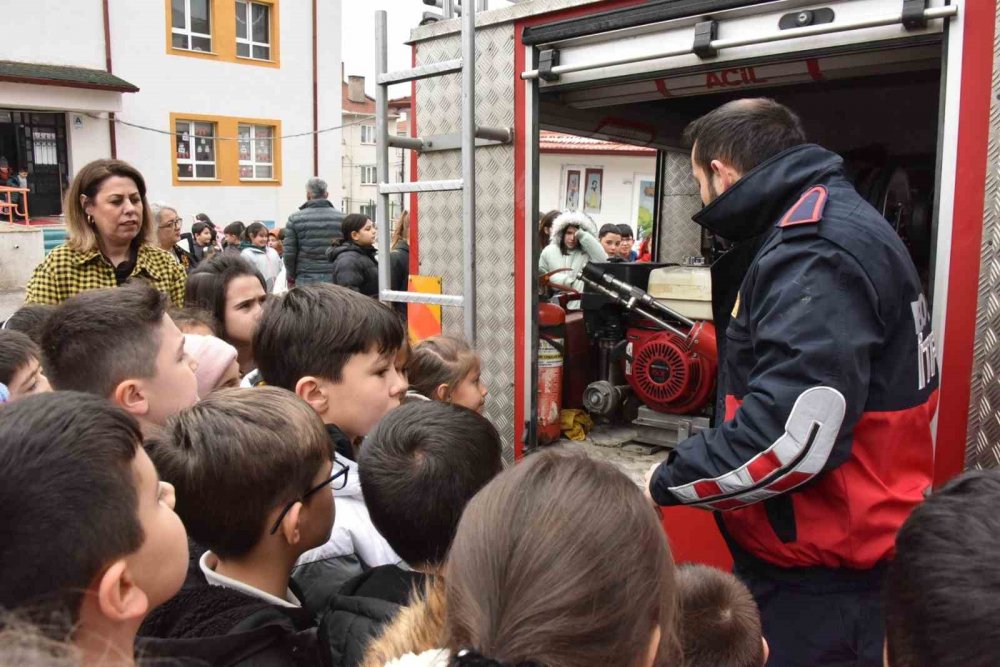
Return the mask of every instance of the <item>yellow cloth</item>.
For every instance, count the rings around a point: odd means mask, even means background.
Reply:
[[[560,424],[562,432],[568,439],[576,441],[581,441],[585,439],[587,434],[593,427],[593,421],[584,410],[576,409],[566,409],[561,411],[560,418]]]

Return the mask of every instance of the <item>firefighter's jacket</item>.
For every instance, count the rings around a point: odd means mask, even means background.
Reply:
[[[698,224],[734,243],[712,268],[714,309],[718,338],[719,366],[716,426],[682,442],[652,476],[650,494],[660,505],[695,505],[720,511],[719,522],[739,565],[871,569],[892,554],[895,533],[931,483],[933,471],[932,419],[937,403],[937,363],[928,307],[907,248],[887,221],[861,197],[844,177],[841,157],[813,144],[791,148],[753,169],[693,218]]]

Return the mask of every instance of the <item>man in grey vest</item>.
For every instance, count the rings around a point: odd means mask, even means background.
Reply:
[[[289,216],[285,229],[283,260],[285,264],[289,286],[332,281],[331,263],[326,259],[326,251],[334,240],[340,238],[343,214],[335,209],[328,199],[327,184],[322,178],[314,177],[308,180],[306,186],[306,201],[296,212]]]

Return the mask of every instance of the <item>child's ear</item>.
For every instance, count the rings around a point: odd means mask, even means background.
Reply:
[[[762,637],[763,651],[763,660],[762,667],[767,663],[769,656],[770,651],[769,650],[769,645],[766,638]],[[886,666],[889,664],[886,660]]]
[[[329,398],[322,383],[315,376],[305,376],[296,382],[294,392],[297,396],[309,404],[317,414],[325,415],[329,406]]]
[[[125,559],[119,559],[112,564],[100,578],[97,588],[97,601],[101,614],[112,621],[122,622],[140,619],[149,611],[149,601],[147,595],[137,584],[128,568]]]
[[[279,528],[279,534],[283,536],[286,542],[290,545],[297,545],[301,540],[300,522],[302,518],[302,514],[303,502],[296,502],[285,514]]]
[[[433,398],[441,402],[448,402],[449,398],[449,387],[446,383],[442,383],[435,388]]]
[[[149,404],[143,384],[141,380],[133,379],[127,379],[117,385],[114,390],[111,397],[112,401],[134,416],[145,416],[149,411]]]

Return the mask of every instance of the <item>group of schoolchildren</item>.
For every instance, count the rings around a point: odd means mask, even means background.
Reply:
[[[184,310],[169,310],[166,297],[143,282],[81,293],[58,306],[25,305],[0,328],[0,383],[6,386],[0,421],[0,665],[292,665],[582,667],[589,665],[723,667],[761,667],[769,655],[754,600],[734,575],[704,566],[675,566],[658,515],[640,488],[614,467],[575,452],[548,448],[505,469],[498,432],[481,413],[487,395],[477,355],[462,340],[437,336],[410,347],[396,311],[359,293],[326,283],[299,287],[267,298],[260,275],[242,259],[222,255],[208,259],[190,277]],[[887,575],[887,665],[898,667],[1000,664],[992,623],[1000,577],[995,550],[1000,544],[1000,476],[980,471],[955,480],[918,508],[899,534],[899,552]]]

